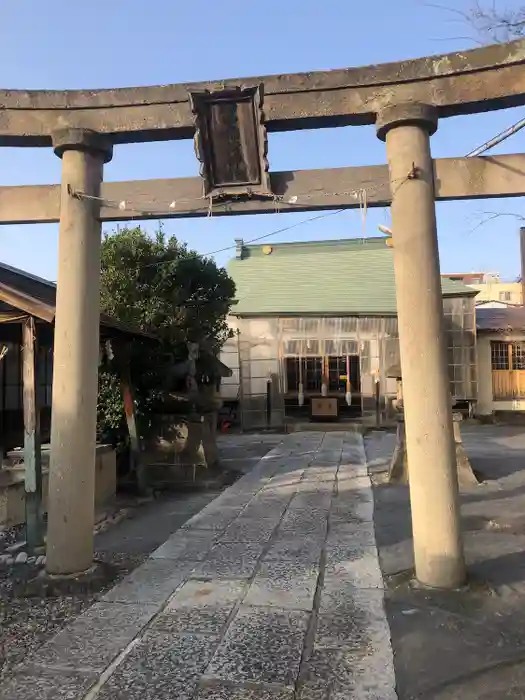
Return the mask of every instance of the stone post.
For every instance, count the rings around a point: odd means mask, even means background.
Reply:
[[[53,150],[62,160],[62,171],[58,274],[54,339],[54,365],[52,405],[51,452],[50,462],[47,549],[47,570],[50,574],[67,575],[84,571],[91,567],[93,554],[94,490],[95,472],[96,416],[98,381],[100,302],[100,250],[101,244],[100,201],[96,199],[100,194],[104,163],[112,158],[112,145],[102,135],[83,129],[64,129],[53,134]]]
[[[447,360],[435,211],[433,165],[430,150],[430,137],[437,129],[437,113],[433,107],[415,102],[387,107],[377,115],[377,136],[386,143],[392,199],[393,246],[407,449],[416,577],[420,583],[433,587],[451,589],[463,585],[466,575],[460,528],[458,485]]]

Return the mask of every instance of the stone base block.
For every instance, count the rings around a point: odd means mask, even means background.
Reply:
[[[25,522],[25,479],[24,474],[23,451],[16,450],[7,454],[11,466],[3,467],[0,471],[0,524],[8,526],[18,525]],[[96,451],[95,474],[95,507],[99,507],[109,502],[115,497],[117,481],[116,454],[112,447],[108,445],[97,445]],[[47,513],[47,500],[50,450],[45,444],[42,448],[43,491],[43,510]]]
[[[404,422],[399,422],[397,428],[396,445],[391,460],[389,470],[389,481],[393,483],[408,483],[408,462]],[[456,460],[458,475],[459,488],[467,488],[477,485],[482,482],[477,476],[472,468],[467,454],[463,446],[460,433],[459,422],[454,420],[454,433],[456,453]]]

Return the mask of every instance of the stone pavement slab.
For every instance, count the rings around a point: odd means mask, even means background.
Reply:
[[[148,604],[126,604],[101,602],[95,604],[29,657],[28,662],[41,667],[60,667],[65,670],[87,672],[102,672],[119,652],[133,641],[150,620],[154,617],[158,609],[156,605]]]
[[[284,686],[293,687],[298,674],[308,622],[308,614],[302,611],[282,610],[271,608],[242,607],[233,622],[206,672],[206,678],[227,680],[233,683],[251,682],[256,683],[280,683]]]
[[[389,630],[384,611],[383,602],[383,591],[379,590],[374,591],[359,589],[349,583],[341,584],[332,579],[328,579],[322,593],[317,621],[316,641],[319,647],[340,647],[345,646],[354,650],[356,654],[365,653],[376,644],[381,644],[389,635]]]
[[[264,549],[263,545],[250,542],[218,542],[212,549],[204,561],[195,567],[192,573],[193,577],[200,578],[248,579],[253,574]]]
[[[305,433],[287,435],[247,474],[191,518],[128,577],[42,649],[37,665],[27,669],[29,679],[46,664],[39,697],[75,700],[304,700],[389,700],[396,695],[389,633],[383,605],[384,590],[373,529],[373,501],[362,436],[351,432]],[[7,697],[0,685],[0,697],[21,700],[29,699],[27,678],[19,675],[11,680]]]
[[[195,635],[147,633],[134,647],[105,683],[96,700],[175,700],[189,700],[193,697],[199,680],[213,656],[215,645],[213,637]]]
[[[260,544],[265,544],[271,537],[279,522],[279,518],[275,517],[262,518],[255,520],[247,516],[242,516],[232,523],[224,532],[221,538],[221,542],[252,542]]]
[[[256,689],[244,687],[237,687],[222,684],[205,687],[201,687],[195,697],[195,700],[295,700],[293,691],[289,689],[274,689],[270,688],[262,689]]]
[[[151,556],[152,559],[172,559],[180,562],[184,561],[197,562],[202,560],[214,545],[217,535],[212,531],[193,531],[179,530],[169,537],[164,544],[155,550]]]
[[[256,606],[268,606],[286,609],[312,611],[314,606],[314,597],[318,583],[319,571],[319,566],[312,564],[290,566],[290,562],[283,560],[277,561],[263,561],[249,589],[244,602],[249,605]]]
[[[385,648],[385,654],[380,647],[370,651],[370,656],[359,656],[344,646],[336,647],[316,647],[306,665],[306,671],[303,677],[303,682],[311,697],[327,697],[331,700],[397,700],[394,682],[393,669],[391,657],[391,650]]]
[[[2,683],[0,697],[5,700],[83,700],[90,687],[98,680],[98,674],[65,671],[55,668],[43,669],[39,668],[35,669],[29,666],[23,666],[10,678]]]
[[[302,534],[283,536],[271,543],[269,548],[264,557],[264,561],[288,562],[290,567],[306,565],[318,565],[325,540],[322,531],[315,535],[303,536]]]
[[[181,587],[169,601],[167,605],[154,621],[150,629],[154,631],[189,634],[205,634],[219,636],[224,628],[234,607],[243,597],[245,593],[245,587],[244,582],[216,580],[209,581],[189,580]]]
[[[260,495],[255,496],[251,502],[245,508],[242,513],[243,518],[250,518],[256,521],[269,517],[273,517],[279,520],[286,509],[292,497],[297,492],[297,487],[292,492],[284,497],[273,496],[265,491],[262,491]]]
[[[137,603],[149,603],[161,606],[178,586],[182,583],[193,567],[191,563],[182,562],[178,565],[174,564],[173,560],[151,558],[105,595],[102,600],[106,602]]]
[[[288,509],[280,523],[277,532],[277,536],[286,538],[298,533],[305,537],[316,536],[323,538],[326,536],[328,521],[328,513],[326,509],[315,507],[308,508],[295,497],[292,501]]]
[[[191,531],[196,530],[210,530],[219,532],[224,530],[238,517],[243,507],[235,506],[228,507],[223,505],[219,509],[212,503],[212,507],[208,506],[190,519],[182,526],[183,530]]]

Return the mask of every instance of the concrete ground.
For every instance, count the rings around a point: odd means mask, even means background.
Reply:
[[[319,700],[332,699],[393,700],[395,683],[389,634],[383,603],[383,584],[374,538],[372,494],[362,438],[358,433],[318,433],[288,435],[237,482],[191,518],[151,554],[147,561],[53,638],[32,653],[0,686],[1,700],[169,700]]]
[[[70,623],[58,635],[32,650],[0,683],[1,700],[168,700],[385,700],[421,698],[428,700],[491,700],[525,698],[525,431],[516,427],[464,425],[461,432],[473,467],[484,476],[484,483],[462,493],[462,511],[470,583],[464,591],[445,593],[419,589],[413,585],[408,487],[386,483],[386,472],[395,437],[387,432],[372,432],[365,437],[349,432],[309,432],[283,436],[228,436],[221,439],[225,462],[245,475],[226,491],[157,501],[97,538],[97,548],[111,556],[127,548],[146,562]]]
[[[389,586],[386,605],[392,636],[399,698],[451,699],[472,700],[525,698],[525,431],[518,427],[465,425],[462,429],[463,440],[473,467],[483,475],[485,482],[461,493],[461,506],[465,546],[470,578],[470,588],[464,591],[446,594],[415,589],[407,583],[409,576],[403,573],[413,565],[408,487],[386,484],[386,468],[396,440],[392,434],[376,432],[366,438],[366,450],[374,485],[376,535],[382,569]]]

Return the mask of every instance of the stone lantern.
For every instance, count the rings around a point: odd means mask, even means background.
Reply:
[[[405,425],[403,403],[403,385],[400,365],[394,365],[386,371],[386,377],[396,379],[396,398],[394,405],[397,412],[397,420],[396,443],[389,467],[389,482],[407,483],[409,478],[408,460],[406,446]],[[459,487],[467,487],[479,484],[481,480],[475,474],[462,443],[460,428],[462,416],[459,412],[453,412],[453,418],[454,438]]]

